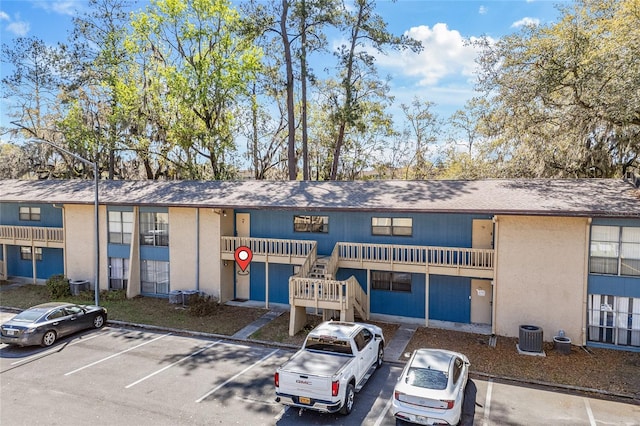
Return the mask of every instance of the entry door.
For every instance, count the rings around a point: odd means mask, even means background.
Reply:
[[[479,249],[493,249],[493,220],[478,219],[474,219],[472,226],[472,248]],[[472,264],[475,266],[486,266],[489,259],[480,253],[476,253],[472,259]]]
[[[492,312],[492,288],[491,281],[487,280],[471,279],[471,322],[479,324],[491,324]]]
[[[235,266],[235,273],[236,277],[235,281],[236,285],[235,294],[235,298],[248,300],[250,297],[250,272],[251,264],[243,272],[237,263]],[[250,237],[250,214],[246,213],[236,213],[236,236],[241,237]]]

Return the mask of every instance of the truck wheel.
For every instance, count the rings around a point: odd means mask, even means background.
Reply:
[[[354,387],[350,382],[347,386],[345,393],[345,398],[343,406],[341,409],[340,413],[344,415],[346,415],[350,414],[353,408],[355,393]]]
[[[376,364],[376,368],[380,368],[382,366],[384,357],[384,347],[382,343],[380,343],[378,349],[378,354]]]

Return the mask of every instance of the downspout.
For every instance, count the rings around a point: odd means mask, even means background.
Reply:
[[[200,260],[199,262],[200,256],[200,223],[199,208],[196,208],[196,253],[195,257],[196,262],[195,279],[196,288],[194,289],[199,292],[200,288],[199,281],[200,272],[199,268]]]
[[[592,220],[592,218],[587,218],[587,224],[585,234],[585,265],[583,283],[583,300],[582,323],[582,334],[581,339],[582,346],[586,346],[587,317],[588,305],[588,285],[589,267],[590,245],[590,231]]]
[[[492,335],[496,335],[497,304],[497,290],[498,262],[499,234],[499,221],[497,215],[492,218],[494,225],[494,245],[493,268],[492,295],[492,322],[491,329]]]

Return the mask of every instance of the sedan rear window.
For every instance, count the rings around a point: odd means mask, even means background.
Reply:
[[[443,390],[447,388],[448,378],[444,372],[436,370],[421,368],[414,368],[409,369],[405,380],[407,384],[418,387],[437,390]]]
[[[22,312],[13,317],[12,321],[32,322],[38,319],[43,315],[45,311],[39,310],[26,310]]]

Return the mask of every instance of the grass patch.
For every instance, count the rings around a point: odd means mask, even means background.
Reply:
[[[232,335],[267,312],[265,309],[240,307],[214,303],[206,309],[206,315],[202,315],[202,308],[196,316],[186,307],[169,303],[168,299],[149,297],[137,297],[130,299],[122,299],[122,292],[101,292],[99,304],[107,309],[109,319],[141,324],[225,335]],[[46,287],[41,285],[25,285],[0,291],[0,306],[12,307],[23,309],[42,303],[52,301]],[[94,304],[94,294],[91,290],[78,295],[53,300],[84,304]]]

